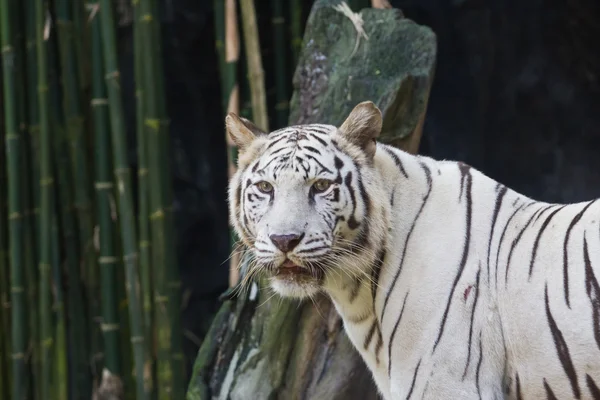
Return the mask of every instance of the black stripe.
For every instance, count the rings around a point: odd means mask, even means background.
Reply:
[[[368,221],[372,213],[372,202],[370,197],[364,186],[361,172],[358,165],[354,164],[357,170],[357,178],[359,190],[363,203],[364,207],[364,214],[363,219]]]
[[[304,156],[309,159],[316,163],[321,169],[321,170],[333,175],[334,174],[333,171],[332,171],[323,165],[318,159],[313,156],[309,154],[305,154]]]
[[[404,167],[402,162],[395,152],[395,151],[391,149],[386,146],[382,146],[382,147],[394,161],[395,164],[399,169],[402,174],[406,178],[408,178],[408,175]]]
[[[373,305],[374,307],[376,298],[377,290],[379,284],[379,280],[381,269],[383,265],[386,255],[386,245],[385,241],[384,241],[379,252],[376,260],[374,266],[371,271],[371,286]]]
[[[401,257],[400,264],[393,279],[389,289],[387,291],[382,310],[380,320],[383,321],[384,314],[390,297],[399,277],[402,270],[403,264],[407,250],[409,241],[412,235],[413,231],[420,216],[428,200],[432,190],[432,182],[431,173],[429,169],[425,164],[421,162],[420,165],[424,172],[426,176],[428,186],[427,191],[423,198],[423,201],[417,213],[407,234],[404,245],[403,252]]]
[[[470,166],[462,162],[457,162],[457,165],[459,169],[461,176],[460,183],[459,198],[459,202],[461,202],[462,196],[464,192],[464,185],[467,177],[467,173],[470,169]]]
[[[379,353],[382,347],[383,343],[382,335],[379,327],[378,325],[377,334],[378,336],[375,348],[375,350],[376,364],[379,365]]]
[[[361,283],[359,279],[357,278],[356,277],[353,281],[353,285],[351,291],[350,290],[349,302],[351,303],[355,302],[354,301],[357,297],[360,291],[360,287],[361,287],[360,283]]]
[[[477,365],[475,377],[476,379],[476,385],[477,391],[479,398],[479,400],[482,400],[480,385],[480,373],[483,355],[482,346],[482,333],[480,330],[479,339],[479,357]]]
[[[345,177],[344,182],[349,192],[352,205],[352,211],[350,216],[347,222],[348,226],[352,231],[358,228],[360,224],[356,221],[355,217],[356,209],[356,196],[353,188],[352,181],[352,172],[350,171]]]
[[[532,251],[532,255],[530,263],[529,274],[529,279],[531,278],[534,266],[536,256],[539,243],[542,235],[546,228],[549,224],[552,218],[562,209],[567,205],[563,205],[551,213],[546,219],[542,225],[538,234],[534,242],[534,245]]]
[[[285,137],[287,136],[283,136],[281,137],[276,139],[272,141],[268,144],[266,148],[267,150],[278,144],[281,141],[287,138]]]
[[[531,202],[527,204],[522,204],[516,208],[507,221],[505,225],[499,240],[496,258],[495,269],[495,284],[497,287],[498,276],[497,278],[498,273],[498,269],[499,257],[502,246],[504,242],[504,238],[512,220],[516,216],[519,211],[527,209],[530,205],[536,204],[535,202]]]
[[[330,133],[329,131],[324,129],[320,129],[315,126],[311,125],[303,127],[304,132],[313,134],[317,135],[320,134],[328,136]]]
[[[321,138],[316,135],[315,133],[311,132],[309,132],[309,135],[316,140],[322,145],[326,147],[328,146],[327,142]]]
[[[585,273],[585,280],[586,292],[590,300],[592,309],[592,315],[594,335],[598,347],[600,350],[600,286],[594,274],[589,254],[587,240],[584,232],[584,251]]]
[[[507,187],[502,185],[498,184],[500,188],[498,192],[498,196],[496,197],[495,206],[493,214],[488,245],[487,260],[487,282],[489,286],[490,280],[490,258],[492,241],[497,220],[499,213],[504,197],[508,191]]]
[[[570,355],[568,347],[563,335],[555,321],[550,310],[549,303],[547,282],[545,288],[545,305],[548,322],[553,338],[558,357],[569,380],[572,388],[573,394],[576,399],[580,399],[580,389],[578,384],[576,372]]]
[[[520,379],[518,373],[516,373],[516,396],[517,400],[522,400],[523,398],[521,390]]]
[[[344,163],[339,157],[335,156],[334,159],[334,164],[336,169],[339,170],[344,166]]]
[[[529,226],[536,217],[542,214],[553,206],[551,205],[536,210],[530,218],[517,235],[511,244],[511,247],[508,255],[506,267],[505,272],[505,286],[507,285],[509,269],[510,269],[510,264],[513,253],[516,246]]]
[[[311,146],[303,146],[302,148],[309,151],[319,155],[321,155],[321,152],[317,149]]]
[[[440,326],[438,336],[433,347],[432,352],[436,352],[435,351],[443,334],[450,307],[451,307],[452,299],[467,262],[469,251],[471,237],[472,207],[472,176],[470,172],[470,167],[464,164],[460,164],[459,166],[461,174],[465,176],[466,184],[466,228],[465,239],[461,261],[450,292]]]
[[[388,375],[391,379],[391,364],[392,366],[391,353],[393,345],[393,344],[397,329],[402,318],[406,303],[409,292],[407,292],[404,298],[400,313],[398,319],[397,319],[391,334],[388,346]]]
[[[406,400],[410,399],[414,390],[416,379],[418,372],[422,359],[420,359],[415,369],[409,392],[407,395]]]
[[[547,400],[558,400],[551,388],[547,382],[545,378],[544,377],[543,382],[547,397]]]
[[[378,321],[374,320],[368,332],[363,345],[364,349],[367,350],[370,343],[375,332],[375,330],[377,326],[377,322]]]
[[[589,390],[594,400],[600,400],[600,390],[599,388],[593,379],[590,375],[586,374],[586,383]]]
[[[568,264],[568,243],[571,232],[573,228],[581,219],[583,215],[590,206],[595,203],[595,200],[590,202],[583,208],[581,212],[576,215],[571,222],[566,232],[564,241],[563,246],[563,277],[564,295],[566,304],[569,309],[570,307],[569,285]]]
[[[471,350],[472,338],[474,322],[474,317],[477,305],[479,292],[479,284],[481,268],[480,264],[477,272],[475,286],[475,291],[473,305],[471,313],[470,324],[469,336],[468,341],[468,349],[467,360],[464,371],[463,375],[462,380],[464,380],[466,376],[470,362],[471,354]]]

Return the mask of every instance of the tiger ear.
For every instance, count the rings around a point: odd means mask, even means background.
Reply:
[[[229,113],[225,119],[226,129],[229,136],[237,147],[242,151],[248,147],[258,136],[267,135],[267,134],[247,119],[240,117],[234,113]]]
[[[382,117],[381,112],[372,101],[365,101],[356,105],[342,125],[338,129],[339,132],[345,139],[361,148],[370,160],[374,157],[376,149],[376,139],[380,134],[382,127]]]

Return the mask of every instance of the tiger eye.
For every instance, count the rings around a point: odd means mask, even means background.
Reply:
[[[327,190],[331,185],[331,181],[323,179],[320,179],[314,183],[313,187],[316,192],[323,192]]]
[[[256,185],[261,192],[265,193],[269,193],[273,191],[273,187],[269,182],[265,181],[261,181],[256,184]]]

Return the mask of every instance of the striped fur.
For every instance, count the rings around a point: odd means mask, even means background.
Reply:
[[[411,155],[374,141],[381,127],[381,114],[371,103],[360,103],[340,128],[328,125],[292,126],[266,135],[235,115],[227,118],[228,131],[241,149],[238,173],[231,179],[229,196],[232,221],[236,231],[255,256],[248,274],[263,273],[269,277],[272,288],[283,296],[305,298],[321,290],[329,294],[344,321],[347,334],[367,364],[384,399],[600,399],[600,200],[566,205],[536,202],[498,183],[465,164]],[[295,234],[301,237],[300,243],[286,255],[271,242],[270,235]],[[330,180],[331,186],[320,194],[312,190],[317,179]],[[262,193],[256,183],[267,180],[274,190]],[[283,268],[286,258],[303,270]]]

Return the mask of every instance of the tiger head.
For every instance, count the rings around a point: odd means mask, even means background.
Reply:
[[[282,296],[302,298],[311,296],[321,289],[338,288],[361,279],[368,280],[369,270],[376,256],[375,248],[380,246],[386,231],[387,211],[382,183],[375,166],[376,139],[381,131],[382,121],[381,112],[371,101],[358,104],[339,128],[331,125],[313,124],[290,126],[267,134],[247,120],[230,113],[226,118],[226,125],[229,136],[239,148],[238,168],[229,185],[229,202],[231,222],[240,238],[251,251],[252,257],[247,276],[264,272],[269,278],[271,287]]]

